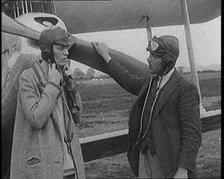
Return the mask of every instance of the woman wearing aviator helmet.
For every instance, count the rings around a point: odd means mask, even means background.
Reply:
[[[148,57],[149,69],[153,75],[147,78],[140,78],[126,71],[116,60],[111,58],[106,44],[94,41],[93,46],[105,61],[110,75],[118,84],[131,93],[138,97],[130,112],[129,119],[129,146],[127,156],[132,170],[135,175],[141,178],[194,178],[197,176],[196,169],[196,158],[201,142],[201,129],[199,103],[199,94],[195,85],[187,81],[182,77],[178,73],[174,67],[179,54],[179,42],[176,37],[167,35],[159,37],[154,37],[149,43],[147,49],[151,55]]]
[[[67,178],[76,179],[85,179],[85,173],[83,159],[79,140],[77,124],[79,121],[82,108],[81,100],[77,90],[77,84],[71,83],[73,79],[66,79],[70,84],[65,83],[66,78],[64,68],[70,64],[70,60],[67,58],[68,54],[68,48],[72,43],[69,33],[58,27],[52,27],[43,31],[40,35],[39,44],[41,50],[42,60],[35,62],[33,67],[24,71],[20,77],[19,83],[18,100],[13,139],[10,178],[22,179],[26,178],[57,179]]]

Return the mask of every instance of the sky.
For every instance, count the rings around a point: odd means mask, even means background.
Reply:
[[[213,64],[221,64],[221,16],[207,22],[199,24],[191,24],[190,26],[195,62],[196,67],[200,65],[207,66]],[[147,40],[146,29],[133,29],[129,30],[109,31],[91,33],[79,34],[75,34],[75,36],[88,42],[97,41],[105,42],[112,49],[120,51],[133,57],[147,64],[146,60],[149,54],[146,50]],[[179,40],[180,52],[176,67],[181,66],[185,66],[189,67],[188,53],[187,48],[185,36],[184,25],[180,26],[176,26],[158,27],[152,28],[152,35],[158,37],[164,35],[172,35],[176,36]],[[72,61],[71,68],[79,67],[82,71],[86,72],[89,67],[80,63]]]

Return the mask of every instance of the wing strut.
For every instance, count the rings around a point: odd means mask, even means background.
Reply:
[[[204,115],[205,111],[206,112],[203,106],[202,105],[201,98],[201,94],[199,84],[198,76],[195,64],[194,52],[193,47],[192,41],[190,28],[190,24],[188,10],[187,4],[186,0],[180,0],[181,4],[182,13],[183,17],[185,33],[185,36],[187,44],[189,60],[190,64],[191,76],[191,80],[197,87],[199,92],[200,98],[200,109],[201,115]]]
[[[146,27],[147,38],[148,42],[152,39],[152,29],[150,24],[150,20],[147,18],[147,22]]]

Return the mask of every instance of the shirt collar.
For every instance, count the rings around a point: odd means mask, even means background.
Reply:
[[[174,72],[174,68],[172,68],[166,75],[162,76],[161,83],[160,81],[159,89],[161,89],[167,82],[173,73]]]

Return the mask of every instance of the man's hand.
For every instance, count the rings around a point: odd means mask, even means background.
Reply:
[[[61,75],[56,68],[55,62],[54,64],[53,62],[52,67],[49,66],[48,81],[54,82],[55,84],[59,85],[60,81],[62,76]]]
[[[95,48],[98,54],[102,56],[105,61],[106,62],[108,63],[111,59],[110,54],[109,56],[109,51],[108,47],[105,43],[101,42],[92,42],[93,47]]]
[[[188,173],[186,169],[182,168],[178,168],[178,169],[175,175],[174,174],[174,179],[185,178],[187,179],[188,177]]]

